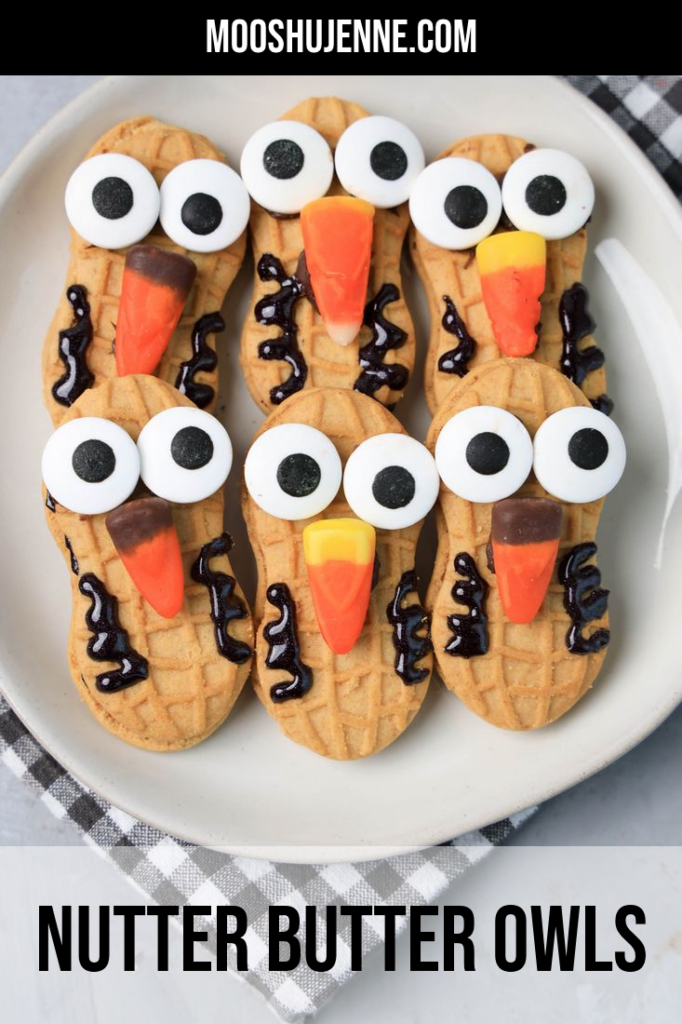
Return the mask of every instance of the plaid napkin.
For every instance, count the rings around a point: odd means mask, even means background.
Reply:
[[[0,696],[0,758],[18,776],[28,781],[40,794],[42,801],[58,818],[70,820],[86,842],[104,854],[145,897],[161,904],[210,908],[225,902],[246,908],[250,924],[247,936],[249,971],[246,977],[285,1021],[296,1021],[315,1013],[350,977],[349,918],[340,918],[337,964],[330,973],[315,973],[302,966],[291,972],[267,971],[267,915],[270,904],[293,905],[301,912],[306,905],[422,905],[438,898],[449,884],[514,832],[533,809],[428,850],[367,863],[304,866],[280,864],[219,853],[182,842],[136,820],[88,791],[39,746]],[[678,196],[682,197],[682,76],[563,76],[613,117],[648,155]],[[383,942],[383,918],[366,918],[363,923],[363,942],[365,958]],[[212,949],[215,942],[215,921],[207,916],[203,922]],[[230,967],[237,969],[230,946]],[[324,920],[317,925],[324,934]]]

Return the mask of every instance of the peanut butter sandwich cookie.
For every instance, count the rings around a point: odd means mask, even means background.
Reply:
[[[99,383],[129,374],[156,374],[202,408],[213,408],[217,389],[217,360],[213,335],[225,326],[219,310],[243,260],[250,201],[239,175],[228,167],[222,155],[207,138],[146,116],[120,123],[104,135],[73,173],[66,188],[65,207],[71,227],[71,249],[65,291],[46,335],[43,351],[43,390],[45,402],[55,425],[86,390]]]
[[[410,251],[428,297],[431,320],[430,340],[425,371],[425,387],[428,404],[434,414],[461,377],[486,361],[515,356],[528,356],[559,371],[580,388],[595,408],[609,415],[614,405],[607,395],[603,352],[595,345],[591,335],[595,325],[588,310],[588,293],[581,280],[587,244],[587,226],[594,204],[594,186],[586,169],[575,157],[561,150],[536,148],[521,139],[504,135],[477,135],[453,144],[420,174],[410,195],[411,232]]]
[[[369,756],[390,744],[408,727],[424,700],[431,674],[432,660],[427,617],[418,599],[414,554],[422,522],[437,498],[439,481],[433,457],[424,445],[411,438],[383,405],[353,390],[307,389],[288,400],[268,417],[257,435],[245,461],[244,513],[257,562],[255,689],[261,701],[288,737],[323,756],[344,760]]]

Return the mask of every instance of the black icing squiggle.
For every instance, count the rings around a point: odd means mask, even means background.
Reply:
[[[373,398],[381,387],[386,386],[391,390],[402,391],[408,383],[409,373],[407,367],[400,363],[388,363],[384,361],[388,351],[402,348],[407,338],[406,332],[384,316],[383,311],[389,303],[397,301],[400,297],[400,293],[396,285],[387,283],[382,285],[375,297],[368,302],[365,308],[363,322],[372,330],[372,338],[368,343],[360,348],[359,357],[361,372],[354,384],[354,389]]]
[[[66,534],[64,538],[65,547],[69,553],[70,559],[70,566],[72,571],[75,575],[79,575],[80,568],[78,559],[75,555],[72,544],[68,536]]]
[[[479,574],[472,556],[465,552],[461,552],[454,558],[454,566],[457,573],[467,578],[456,580],[451,592],[453,598],[456,603],[469,606],[470,611],[468,615],[455,614],[448,616],[447,622],[453,636],[444,650],[450,655],[469,658],[487,653],[489,645],[487,630],[487,618],[484,607],[488,586]]]
[[[45,506],[53,515],[56,511],[56,507],[55,500],[49,491],[46,491]]]
[[[610,638],[610,630],[603,628],[597,629],[588,637],[584,636],[582,630],[585,625],[602,617],[607,609],[609,591],[601,588],[601,574],[596,565],[583,565],[597,553],[597,545],[592,542],[586,542],[575,546],[562,560],[559,566],[558,577],[564,588],[564,605],[572,621],[566,636],[566,644],[569,652],[582,655],[595,653],[608,645]]]
[[[285,381],[270,390],[270,400],[276,406],[304,387],[307,376],[307,365],[298,345],[297,328],[293,315],[296,302],[305,295],[305,286],[294,274],[287,277],[280,259],[266,252],[259,260],[257,269],[261,282],[276,281],[280,286],[279,290],[263,297],[256,304],[254,312],[258,324],[278,326],[282,331],[281,336],[259,343],[258,354],[260,359],[286,361],[291,368],[291,373]]]
[[[423,681],[429,674],[428,668],[416,668],[416,662],[425,657],[432,649],[429,633],[429,617],[419,602],[403,606],[403,600],[409,594],[417,590],[417,582],[415,570],[410,570],[403,573],[399,581],[393,598],[387,607],[388,622],[394,627],[393,640],[396,651],[395,669],[405,685],[412,685]]]
[[[214,387],[206,383],[200,383],[195,380],[196,374],[200,372],[212,372],[217,366],[217,354],[207,343],[208,334],[222,332],[225,328],[225,323],[219,311],[203,315],[193,326],[191,340],[193,354],[191,359],[181,364],[176,378],[175,387],[189,398],[199,408],[206,408],[213,400],[215,393]]]
[[[59,355],[65,367],[65,374],[55,382],[51,391],[56,402],[67,407],[72,405],[84,391],[91,387],[94,381],[94,376],[87,366],[86,353],[92,339],[92,325],[89,304],[86,297],[86,290],[82,285],[74,284],[67,289],[67,298],[72,307],[75,320],[74,325],[59,332],[58,349]]]
[[[228,632],[229,623],[235,619],[243,619],[248,615],[243,603],[235,593],[236,581],[234,577],[221,571],[215,571],[210,568],[210,560],[220,555],[226,555],[232,547],[232,540],[228,533],[224,533],[202,547],[199,555],[192,566],[191,575],[195,581],[207,587],[210,599],[210,613],[214,626],[216,645],[219,653],[229,661],[240,664],[248,660],[252,652],[248,645],[230,636]]]
[[[297,632],[296,608],[288,586],[284,583],[275,583],[268,588],[266,598],[281,614],[277,620],[268,623],[264,628],[263,635],[268,645],[268,653],[266,659],[266,667],[273,669],[280,669],[291,674],[291,680],[274,684],[270,690],[271,699],[278,704],[287,700],[303,697],[310,689],[313,681],[311,669],[301,661]]]
[[[121,627],[118,615],[118,599],[108,592],[104,584],[92,573],[87,573],[79,581],[79,591],[93,602],[85,617],[86,624],[93,636],[87,644],[87,653],[93,660],[118,662],[120,667],[116,670],[99,674],[95,681],[96,689],[105,694],[116,693],[148,677],[148,661],[131,647],[127,631]]]
[[[580,387],[588,374],[602,367],[605,361],[604,352],[593,344],[582,350],[578,348],[579,342],[592,333],[596,325],[587,307],[589,294],[582,282],[577,282],[562,294],[559,306],[559,317],[562,329],[562,351],[560,367],[563,374]],[[592,400],[592,406],[609,416],[613,409],[613,401],[605,394]]]
[[[444,295],[443,300],[446,307],[442,320],[442,326],[446,331],[459,339],[459,344],[454,348],[444,353],[437,362],[439,371],[461,377],[465,376],[469,370],[469,363],[475,354],[476,342],[470,334],[453,301],[448,295]]]

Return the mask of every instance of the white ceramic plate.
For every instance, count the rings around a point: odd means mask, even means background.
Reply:
[[[679,663],[679,573],[682,568],[682,523],[677,506],[662,526],[680,482],[682,383],[682,288],[682,219],[677,203],[645,158],[597,108],[554,79],[532,77],[336,78],[141,77],[109,78],[62,111],[26,148],[0,182],[0,388],[0,456],[3,469],[0,544],[0,671],[3,690],[23,721],[64,766],[114,804],[174,835],[241,854],[304,862],[367,859],[448,839],[554,795],[614,760],[657,726],[682,697]],[[360,763],[330,763],[287,741],[247,687],[231,717],[212,738],[189,752],[164,756],[141,752],[112,738],[98,726],[78,699],[66,666],[69,585],[63,562],[45,526],[40,496],[40,452],[51,428],[40,398],[40,353],[43,337],[64,282],[68,246],[62,194],[70,172],[94,140],[117,121],[147,112],[205,133],[224,149],[234,166],[250,132],[310,94],[338,94],[362,103],[372,111],[401,118],[418,131],[430,158],[453,139],[481,131],[503,131],[570,151],[587,163],[599,193],[590,233],[592,254],[598,243],[603,263],[591,256],[584,272],[608,365],[609,387],[629,450],[629,465],[620,487],[607,501],[598,537],[604,581],[611,590],[612,644],[596,687],[564,720],[535,734],[509,734],[485,725],[435,680],[425,705],[406,735],[379,756]],[[247,313],[251,281],[247,265],[228,300],[223,349],[222,415],[235,443],[237,467],[261,418],[240,377],[237,360],[240,326]],[[252,594],[253,564],[239,516],[235,471],[228,487],[228,527],[236,538],[235,571]],[[415,436],[423,438],[428,425],[419,366],[399,415]],[[423,356],[428,323],[415,274],[408,269],[406,278]],[[421,549],[421,576],[426,581],[433,554],[432,526],[428,526]]]

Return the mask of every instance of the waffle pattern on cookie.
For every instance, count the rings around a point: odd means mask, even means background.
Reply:
[[[61,422],[68,408],[57,402],[52,393],[52,386],[64,375],[64,365],[58,351],[59,332],[71,326],[74,318],[73,310],[66,297],[66,288],[78,284],[85,287],[92,317],[93,335],[86,357],[88,367],[95,377],[95,384],[111,378],[116,372],[113,347],[123,271],[127,249],[112,251],[89,245],[72,229],[71,234],[70,260],[62,296],[46,336],[43,351],[43,393],[45,403],[55,424]],[[205,314],[220,311],[226,294],[242,263],[245,250],[245,235],[241,237],[229,247],[214,253],[196,253],[175,244],[158,225],[143,241],[191,257],[197,266],[197,276],[181,318],[158,368],[158,376],[175,387],[181,364],[192,357],[191,335],[194,324]],[[135,158],[150,170],[159,186],[169,171],[180,163],[197,158],[223,160],[222,154],[204,137],[145,116],[121,123],[100,139],[85,158],[106,152],[120,153]],[[212,386],[214,397],[208,408],[213,407],[217,390],[217,370],[198,373],[196,380]],[[215,336],[210,335],[207,343],[215,349]]]
[[[488,569],[486,549],[490,536],[492,503],[472,503],[458,497],[441,485],[437,518],[439,546],[436,563],[426,602],[432,614],[432,636],[439,672],[445,684],[481,717],[500,727],[517,730],[541,727],[563,715],[589,689],[601,666],[606,650],[582,656],[569,653],[565,636],[572,622],[564,606],[564,590],[555,571],[544,603],[532,624],[510,624],[502,611],[495,575]],[[518,416],[532,435],[550,414],[569,406],[589,404],[584,395],[563,375],[531,360],[507,359],[483,364],[472,371],[447,398],[434,419],[427,442],[432,451],[443,424],[463,409],[482,404],[503,408]],[[485,608],[488,618],[489,653],[468,659],[449,655],[445,650],[452,637],[446,618],[454,613],[466,614],[469,609],[454,602],[450,591],[458,578],[453,561],[460,552],[470,553],[489,588]],[[557,568],[565,554],[577,544],[594,540],[604,499],[584,505],[563,503],[563,526]],[[518,492],[518,496],[549,497],[532,475]],[[590,624],[589,633],[608,626],[608,614]]]
[[[383,314],[408,335],[401,348],[389,351],[384,359],[387,364],[398,362],[412,372],[415,355],[414,329],[404,298],[401,280],[400,265],[403,243],[409,223],[407,204],[394,209],[376,210],[369,282],[369,299],[374,298],[383,284],[395,284],[401,297],[386,306]],[[340,387],[352,389],[361,371],[358,360],[359,348],[371,340],[371,332],[367,326],[362,328],[358,340],[344,348],[328,338],[323,322],[309,299],[303,298],[295,305],[295,319],[298,329],[298,345],[304,356],[307,368],[305,387]],[[268,413],[274,408],[270,393],[289,377],[291,367],[281,360],[264,360],[258,355],[259,344],[277,338],[278,329],[255,322],[254,309],[257,301],[280,286],[262,282],[256,272],[254,278],[254,289],[241,339],[241,363],[249,389],[255,401]],[[255,268],[264,253],[278,257],[287,275],[295,272],[303,246],[299,217],[275,217],[253,202],[250,226]],[[368,114],[361,106],[334,98],[308,99],[284,115],[284,119],[304,122],[322,134],[333,150],[346,127]],[[374,396],[385,405],[394,405],[402,396],[402,390],[393,390],[383,385]],[[328,195],[347,195],[335,176]]]
[[[429,242],[412,227],[410,234],[410,251],[428,298],[431,322],[431,332],[425,370],[425,390],[430,410],[434,413],[460,379],[456,375],[439,370],[438,363],[442,356],[457,345],[457,338],[443,327],[442,320],[446,309],[443,297],[448,296],[453,302],[469,333],[476,341],[476,351],[469,365],[472,369],[487,361],[499,359],[501,354],[493,336],[491,324],[483,302],[474,250],[450,252]],[[559,317],[559,306],[563,293],[581,280],[587,245],[587,229],[583,228],[567,238],[547,243],[546,287],[542,297],[542,315],[538,346],[532,358],[555,369],[559,369],[562,353],[562,329]],[[471,137],[454,144],[439,155],[438,159],[453,156],[468,158],[482,164],[501,181],[511,164],[531,147],[522,139],[504,135],[481,135]],[[580,387],[589,399],[597,399],[606,392],[606,371],[601,367],[588,374]],[[577,347],[582,351],[595,344],[592,336],[586,336]]]
[[[141,597],[117,554],[105,524],[105,515],[81,516],[58,505],[55,512],[46,511],[47,523],[70,568],[71,562],[66,537],[78,562],[79,576],[71,572],[73,607],[68,649],[70,669],[80,694],[97,719],[116,735],[134,745],[160,751],[181,749],[198,743],[216,729],[229,713],[248,675],[250,663],[232,664],[217,652],[207,587],[194,582],[189,573],[203,545],[223,533],[223,495],[221,490],[206,501],[171,507],[185,566],[185,604],[173,619],[163,618]],[[79,578],[93,572],[117,600],[120,623],[129,635],[131,646],[149,663],[149,677],[118,693],[102,694],[95,687],[95,678],[108,666],[89,657],[86,646],[93,637],[84,620],[92,602],[78,590]],[[64,419],[99,415],[119,424],[136,440],[143,425],[154,415],[169,407],[192,404],[168,385],[145,375],[105,381],[84,395]],[[252,622],[248,615],[230,622],[230,633],[238,640],[253,646]],[[212,561],[213,568],[232,574],[228,558],[222,555]],[[237,585],[236,592],[247,609],[242,592]]]
[[[389,744],[406,728],[420,708],[430,680],[406,686],[395,671],[396,652],[386,610],[403,573],[413,567],[420,524],[398,531],[377,530],[378,581],[372,592],[367,620],[358,641],[347,655],[335,655],[322,640],[313,610],[303,554],[302,530],[312,520],[282,521],[262,512],[244,490],[244,513],[257,560],[258,584],[255,612],[257,638],[254,683],[257,695],[288,737],[327,757],[345,760],[371,755]],[[306,423],[322,431],[335,443],[343,462],[362,440],[375,434],[402,429],[381,405],[357,393],[310,390],[283,405],[267,422],[268,428],[287,421]],[[280,615],[266,599],[267,586],[286,581],[295,600],[301,659],[312,670],[313,684],[304,697],[274,704],[269,694],[272,686],[286,677],[286,673],[265,667],[267,647],[262,628]],[[341,492],[323,514],[326,519],[353,515]],[[430,671],[432,659],[430,654],[418,664]],[[405,600],[405,605],[419,601],[413,592]]]

